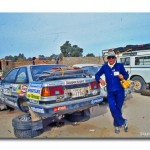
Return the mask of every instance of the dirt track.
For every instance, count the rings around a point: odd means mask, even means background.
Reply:
[[[46,128],[44,133],[39,136],[34,138],[60,138],[58,139],[67,138],[67,139],[74,138],[106,138],[150,138],[150,127],[149,129],[150,121],[150,108],[149,110],[150,102],[150,97],[139,95],[141,94],[133,93],[132,95],[133,97],[125,101],[125,103],[123,107],[123,111],[124,117],[128,119],[129,123],[129,131],[130,132],[126,133],[122,129],[120,134],[116,134],[114,133],[114,129],[112,123],[112,118],[109,110],[107,104],[103,105],[100,106],[100,109],[98,108],[91,109],[92,114],[92,118],[86,122],[82,122],[74,126],[69,122],[65,121],[65,125],[64,125],[60,127],[53,126],[55,127],[48,127]],[[0,114],[0,138],[16,138],[13,133],[13,128],[11,124],[12,118],[13,118],[23,113],[16,111],[10,111],[6,110],[8,111],[1,111]]]

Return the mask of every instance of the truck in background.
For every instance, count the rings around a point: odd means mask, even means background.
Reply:
[[[123,63],[125,67],[129,74],[129,79],[133,81],[134,81],[134,91],[140,93],[144,90],[149,89],[150,89],[150,75],[149,77],[150,71],[150,44],[144,44],[142,45],[128,45],[125,47],[121,47],[113,49],[115,51],[117,58],[117,62]],[[102,50],[102,55],[104,59],[105,62],[106,60],[108,49],[106,50]]]

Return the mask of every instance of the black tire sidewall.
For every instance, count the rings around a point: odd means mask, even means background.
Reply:
[[[133,81],[138,80],[141,84],[142,85],[140,90],[138,90],[134,89],[135,92],[139,93],[143,92],[141,91],[146,89],[146,84],[143,78],[138,76],[136,76],[131,79]]]
[[[148,96],[150,96],[150,90],[142,90],[141,95]]]
[[[38,136],[43,133],[43,129],[37,130],[23,130],[15,129],[14,127],[14,135],[18,138],[32,138]]]
[[[67,120],[71,122],[82,122],[86,121],[90,119],[90,111],[91,110],[87,109],[85,110],[84,110],[80,112],[76,112],[71,114],[67,114],[66,116],[66,120]]]
[[[34,122],[30,120],[25,121],[21,121],[20,118],[23,117],[30,117],[30,114],[26,114],[19,116],[15,117],[12,121],[12,125],[15,129],[22,130],[29,130],[30,129],[35,130],[42,129],[43,128],[43,124],[42,120],[34,121]]]

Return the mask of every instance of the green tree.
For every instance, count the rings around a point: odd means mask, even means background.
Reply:
[[[31,61],[33,59],[30,57],[28,57],[27,60]]]
[[[64,57],[69,57],[71,53],[72,48],[70,43],[68,42],[70,41],[66,41],[60,48],[61,52],[62,53]]]
[[[19,55],[17,56],[11,56],[13,55],[5,56],[6,61],[7,60],[10,60],[14,62],[20,60],[26,60],[26,56],[25,58],[24,54],[19,53]]]
[[[85,56],[88,57],[94,57],[96,56],[92,53],[89,53]]]
[[[20,53],[19,54],[17,58],[17,60],[26,60],[26,56],[25,58],[24,54]]]
[[[39,59],[45,60],[47,58],[43,55],[39,55]]]
[[[13,56],[11,55],[7,56],[5,56],[5,59],[8,60],[13,60]]]
[[[54,59],[55,60],[58,56],[59,55],[53,54],[50,56],[50,60]]]
[[[83,53],[83,49],[79,47],[76,45],[70,46],[72,45],[68,42],[70,41],[67,41],[60,47],[61,53],[63,56],[64,57],[79,57],[83,56],[82,53]]]

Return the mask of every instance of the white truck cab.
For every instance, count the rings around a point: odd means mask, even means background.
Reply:
[[[134,81],[134,88],[135,92],[139,92],[139,93],[146,89],[146,88],[150,88],[150,49],[146,49],[145,51],[144,49],[138,50],[140,49],[136,50],[129,49],[127,50],[122,52],[116,53],[115,51],[117,58],[117,62],[123,63],[125,67],[129,74],[129,79],[133,81]],[[107,51],[109,50],[102,50],[103,56],[107,56]]]

